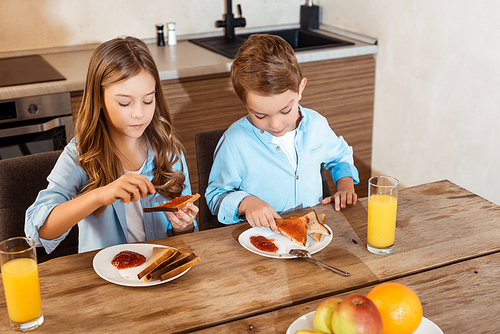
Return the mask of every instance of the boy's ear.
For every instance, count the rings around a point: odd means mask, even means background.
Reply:
[[[305,88],[307,83],[307,79],[305,78],[303,78],[300,83],[299,88],[299,101],[302,97],[302,92],[303,92]]]

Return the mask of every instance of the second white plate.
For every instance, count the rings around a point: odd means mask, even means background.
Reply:
[[[323,249],[331,242],[333,234],[331,228],[325,224],[325,226],[330,231],[330,235],[323,235],[320,242],[317,242],[308,236],[306,246],[304,247],[298,244],[294,243],[289,239],[280,233],[275,233],[269,228],[264,228],[262,227],[258,228],[254,227],[247,230],[240,234],[238,239],[241,245],[248,250],[256,254],[267,257],[283,259],[296,258],[296,257],[289,254],[290,249],[306,249],[312,254],[316,253]],[[279,249],[276,253],[262,251],[253,246],[250,240],[250,236],[259,236],[259,235],[263,236],[273,241]]]

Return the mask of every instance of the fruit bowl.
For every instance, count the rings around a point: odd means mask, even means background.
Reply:
[[[286,334],[295,334],[296,331],[305,329],[314,330],[313,324],[313,320],[315,311],[306,314],[300,317],[293,322],[289,327]],[[423,317],[419,327],[417,329],[413,334],[444,334],[442,330],[434,323],[430,320],[424,317]]]

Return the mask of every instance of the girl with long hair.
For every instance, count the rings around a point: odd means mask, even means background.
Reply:
[[[34,204],[27,210],[25,233],[43,245],[48,254],[53,251],[77,223],[79,230],[79,253],[118,244],[156,239],[197,230],[195,219],[198,209],[192,202],[177,214],[160,212],[143,213],[143,207],[155,206],[175,197],[191,194],[188,171],[183,147],[175,133],[156,65],[145,43],[134,37],[123,37],[104,42],[93,51],[88,70],[81,106],[75,118],[75,136],[65,148],[48,178],[49,186],[40,192]],[[178,182],[173,187],[157,192],[155,187],[175,178]]]

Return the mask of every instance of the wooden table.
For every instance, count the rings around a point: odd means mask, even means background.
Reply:
[[[191,249],[203,260],[183,276],[165,284],[144,288],[125,287],[109,283],[98,276],[92,268],[92,258],[98,252],[90,252],[54,259],[39,265],[45,323],[36,331],[40,333],[69,332],[75,333],[146,332],[187,333],[283,333],[296,318],[315,309],[323,299],[332,296],[344,297],[356,293],[365,294],[377,283],[390,280],[406,284],[416,291],[423,304],[424,316],[436,323],[445,333],[498,333],[500,285],[498,281],[500,254],[500,207],[448,181],[440,181],[404,189],[400,193],[395,248],[393,254],[382,256],[369,253],[366,249],[366,197],[357,204],[336,213],[330,205],[315,207],[316,212],[326,214],[328,224],[334,232],[332,243],[313,257],[351,273],[351,277],[345,278],[320,268],[311,261],[271,259],[249,252],[239,244],[238,237],[249,225],[241,224],[158,240],[153,243]],[[0,331],[7,331],[8,323],[5,300],[0,292]]]

